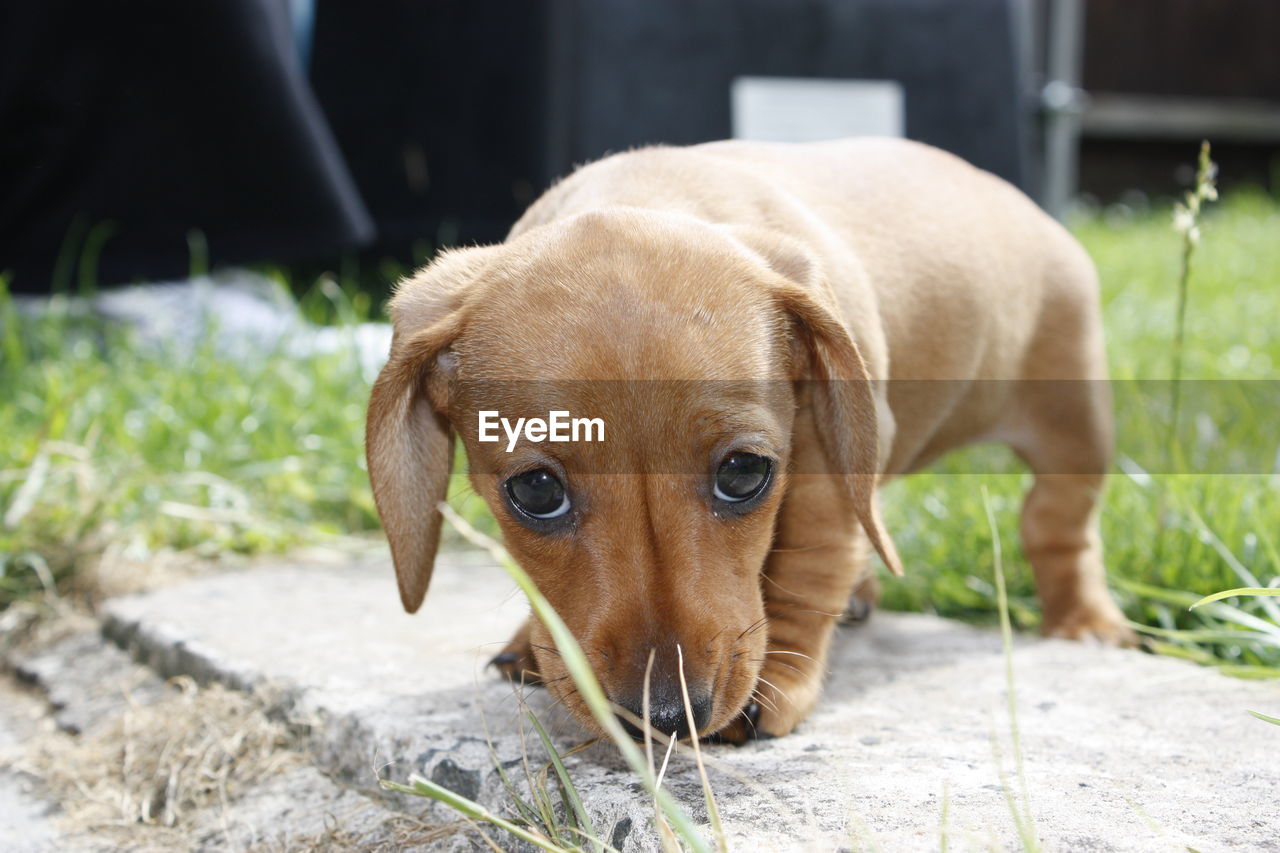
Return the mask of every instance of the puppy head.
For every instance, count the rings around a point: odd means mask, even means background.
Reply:
[[[877,444],[874,407],[864,366],[848,333],[821,300],[817,266],[798,247],[771,235],[720,228],[682,217],[617,209],[570,218],[531,232],[505,245],[448,253],[402,285],[391,306],[395,329],[391,357],[375,385],[369,408],[367,451],[375,498],[392,547],[402,601],[411,613],[420,605],[430,578],[455,433],[468,452],[471,482],[500,523],[507,546],[575,634],[612,701],[639,714],[649,658],[651,721],[662,730],[687,733],[676,662],[682,657],[697,729],[703,735],[729,724],[753,694],[767,640],[760,580],[787,485],[797,380],[824,379],[812,394],[830,470],[844,477],[863,526],[892,569],[898,563],[873,507]],[[510,423],[559,411],[603,421],[603,441],[480,440],[481,411],[496,411]],[[535,622],[531,639],[541,678],[586,725],[593,725],[543,627]]]

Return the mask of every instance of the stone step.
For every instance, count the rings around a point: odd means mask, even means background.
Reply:
[[[562,752],[585,740],[580,728],[536,689],[520,701],[512,687],[484,668],[526,614],[528,607],[501,570],[476,553],[442,555],[426,603],[415,617],[402,613],[386,558],[355,560],[343,566],[285,563],[214,576],[106,604],[104,632],[164,675],[183,673],[259,692],[292,718],[313,722],[312,751],[321,770],[352,789],[377,797],[377,778],[403,780],[416,771],[504,813],[511,809],[495,763],[521,783],[525,756],[535,772],[546,761],[536,737],[521,720],[523,706],[543,717]],[[741,747],[713,746],[706,752],[748,785],[713,769],[711,778],[734,849],[937,848],[945,831],[951,850],[1020,846],[1005,790],[1018,791],[1006,707],[1004,655],[998,634],[926,615],[876,613],[867,624],[842,628],[835,641],[826,695],[813,715],[791,736]],[[1037,835],[1044,846],[1060,850],[1280,849],[1280,729],[1247,716],[1245,709],[1280,712],[1280,689],[1273,683],[1234,680],[1181,661],[1060,641],[1019,638],[1013,653],[1026,781]],[[566,760],[600,832],[625,851],[656,849],[649,806],[612,746],[597,745]],[[696,772],[689,761],[674,758],[667,784],[696,819],[706,818]],[[383,794],[396,808],[415,809],[416,799]],[[426,815],[442,822],[457,816],[435,805]]]

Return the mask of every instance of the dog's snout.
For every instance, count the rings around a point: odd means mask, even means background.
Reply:
[[[687,737],[693,732],[705,728],[711,717],[712,700],[708,692],[696,696],[690,695],[690,702],[693,718],[691,727],[682,696],[677,698],[675,702],[667,702],[650,709],[650,723],[654,728],[667,733],[674,733],[677,738]]]
[[[674,691],[668,690],[651,693],[649,705],[649,722],[652,729],[669,736],[674,734],[678,739],[688,737],[692,732],[704,729],[712,718],[713,699],[709,690],[696,690],[690,688],[690,708],[693,714],[692,727],[687,714],[682,693],[678,687]],[[643,739],[643,731],[626,717],[620,717],[628,734],[637,740]],[[637,718],[643,719],[643,704],[638,696],[634,701],[629,701],[622,705]]]

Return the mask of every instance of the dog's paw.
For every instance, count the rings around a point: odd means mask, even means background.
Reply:
[[[874,603],[855,596],[850,598],[845,610],[840,619],[840,625],[851,625],[863,623],[869,620],[874,610]]]
[[[761,709],[759,704],[752,701],[724,728],[707,737],[708,742],[741,745],[750,740],[760,740],[769,739],[775,736],[759,728]]]
[[[1089,605],[1082,603],[1052,618],[1046,616],[1042,632],[1047,636],[1089,642],[1096,642],[1119,647],[1131,648],[1139,645],[1139,637],[1129,626],[1123,614],[1115,604],[1108,600],[1103,604]]]
[[[872,574],[867,574],[854,590],[848,601],[839,621],[845,625],[864,623],[870,618],[881,597],[881,588],[877,577]]]
[[[514,640],[489,661],[489,666],[493,667],[506,678],[518,684],[535,685],[543,683],[537,671],[537,666],[527,642]]]

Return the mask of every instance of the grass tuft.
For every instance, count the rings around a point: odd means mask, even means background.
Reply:
[[[0,285],[0,609],[18,599],[53,589],[63,593],[85,593],[85,580],[104,558],[140,561],[173,551],[204,556],[282,551],[294,546],[377,529],[377,519],[364,471],[362,433],[368,381],[351,349],[300,358],[280,350],[237,360],[216,352],[212,333],[182,353],[146,344],[128,330],[89,315],[79,305],[56,295],[40,313],[24,313]]]

